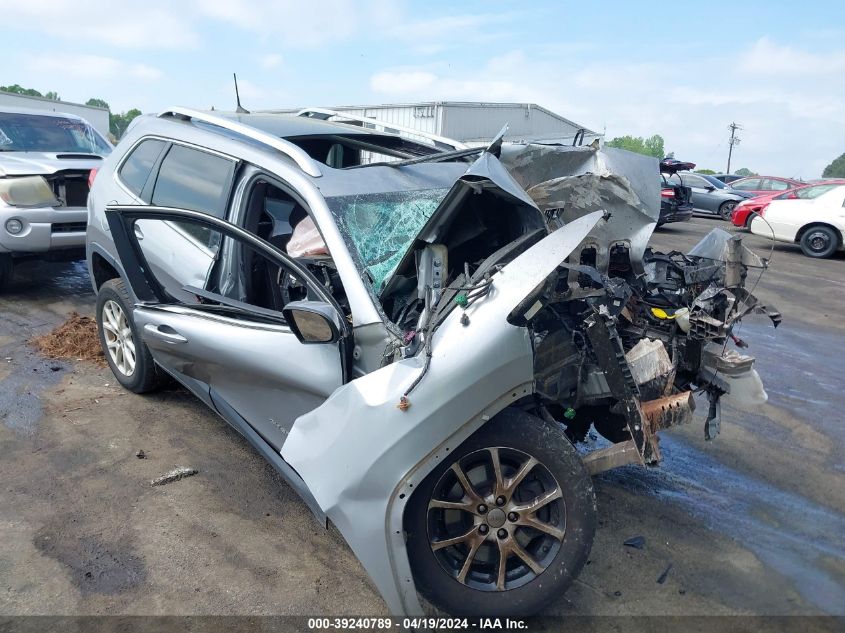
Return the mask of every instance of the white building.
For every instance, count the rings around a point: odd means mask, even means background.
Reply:
[[[537,105],[529,103],[456,102],[443,101],[402,104],[393,104],[350,106],[336,106],[328,108],[342,113],[376,119],[385,122],[460,141],[469,146],[483,145],[490,142],[505,125],[509,126],[505,139],[511,141],[542,141],[569,144],[585,144],[603,135]],[[273,110],[279,112],[291,113],[297,110]]]
[[[40,97],[30,96],[0,91],[0,106],[12,108],[21,108],[71,114],[85,118],[104,138],[109,138],[109,110],[103,108],[63,101],[53,100]]]

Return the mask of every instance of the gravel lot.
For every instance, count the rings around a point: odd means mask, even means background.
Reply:
[[[237,433],[177,386],[151,396],[137,396],[118,388],[109,371],[84,362],[57,362],[40,357],[26,342],[63,321],[72,310],[92,315],[94,299],[83,264],[31,264],[20,266],[16,284],[0,298],[0,614],[384,614],[386,607],[338,532],[321,529],[299,498]],[[722,434],[715,442],[703,441],[703,405],[695,424],[663,434],[664,466],[654,471],[629,467],[596,477],[600,524],[590,562],[574,587],[550,608],[549,614],[643,615],[648,614],[845,614],[845,432],[842,425],[845,324],[845,256],[823,261],[806,259],[795,246],[776,245],[772,267],[759,282],[757,296],[781,309],[785,322],[775,331],[763,316],[747,320],[739,334],[749,342],[771,399],[765,406],[747,411],[725,409]],[[686,250],[711,228],[725,223],[698,217],[687,224],[665,226],[652,238],[656,248]],[[162,487],[150,487],[151,480],[176,466],[196,467],[199,474]],[[746,243],[768,256],[769,242],[751,235]],[[643,550],[624,547],[623,541],[639,534],[646,540]],[[665,583],[655,582],[671,563]]]

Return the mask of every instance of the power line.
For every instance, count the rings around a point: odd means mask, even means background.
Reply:
[[[732,153],[734,146],[740,144],[741,139],[735,135],[737,131],[742,129],[743,127],[733,121],[728,127],[731,133],[729,141],[729,149],[726,173],[730,174],[732,172],[730,170]]]

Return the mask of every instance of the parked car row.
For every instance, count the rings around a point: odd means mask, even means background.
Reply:
[[[845,192],[845,180],[831,179],[810,183],[788,178],[768,176],[733,177],[724,174],[710,175],[691,172],[696,164],[672,159],[661,160],[661,212],[658,226],[668,223],[688,220],[693,214],[715,215],[737,227],[780,241],[799,244],[805,255],[816,258],[829,257],[843,248],[845,229],[845,211],[841,197]]]

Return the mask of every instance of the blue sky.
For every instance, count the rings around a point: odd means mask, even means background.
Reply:
[[[82,101],[96,95],[119,111],[134,107],[150,112],[170,105],[233,108],[231,73],[237,70],[245,107],[265,108],[438,100],[472,100],[534,102],[610,136],[661,134],[676,156],[719,171],[725,167],[729,124],[733,119],[744,126],[733,164],[766,173],[812,178],[845,149],[845,2],[646,3],[642,2],[423,2],[375,0],[201,0],[126,2],[95,0],[0,0],[4,31],[0,51],[0,83],[57,91],[65,100]]]

